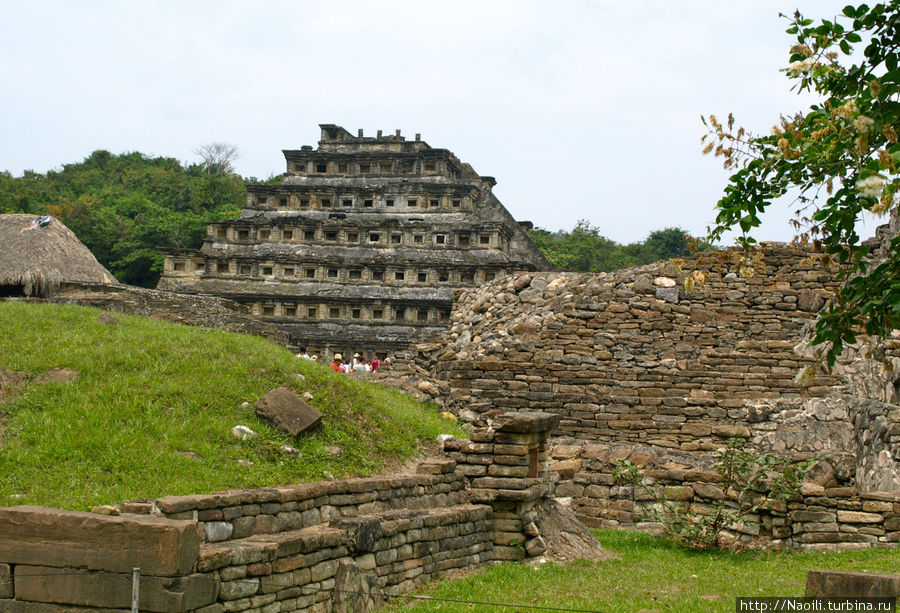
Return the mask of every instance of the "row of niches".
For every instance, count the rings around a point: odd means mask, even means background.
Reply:
[[[475,231],[443,232],[431,230],[417,229],[405,231],[389,230],[362,230],[358,228],[345,228],[314,226],[274,226],[248,227],[217,225],[209,225],[207,235],[215,241],[256,242],[322,242],[353,246],[364,245],[368,246],[397,247],[407,246],[424,248],[429,247],[442,248],[446,247],[495,249],[506,250],[506,239],[498,231],[482,232]]]
[[[372,283],[392,285],[473,285],[494,280],[502,271],[498,269],[459,269],[412,267],[372,267],[325,265],[313,263],[288,264],[269,262],[243,262],[231,260],[218,260],[207,263],[205,259],[165,256],[165,273],[176,275],[199,275],[226,278],[254,278],[266,281],[322,281],[336,283]]]
[[[357,175],[408,176],[431,175],[456,177],[459,173],[443,160],[402,159],[385,158],[371,158],[367,159],[315,159],[294,161],[290,168],[294,174],[313,175]]]
[[[472,198],[452,195],[368,194],[343,194],[336,192],[332,193],[305,193],[273,196],[261,194],[248,194],[248,208],[267,208],[281,210],[351,210],[356,209],[398,211],[396,210],[459,211],[472,210]]]
[[[409,307],[385,304],[351,305],[317,304],[290,302],[255,302],[250,305],[252,315],[257,317],[278,320],[284,324],[285,320],[308,321],[346,321],[360,323],[370,322],[383,324],[387,322],[407,324],[444,325],[449,317],[449,311],[432,307]]]

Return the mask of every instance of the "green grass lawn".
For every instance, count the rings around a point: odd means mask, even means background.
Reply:
[[[328,367],[300,359],[265,339],[120,315],[121,326],[98,323],[99,310],[83,307],[0,301],[0,368],[28,373],[25,384],[0,401],[0,505],[37,504],[77,510],[130,499],[312,481],[333,477],[368,475],[416,453],[421,443],[443,432],[461,434],[454,424],[439,418],[437,405],[424,405],[408,396],[331,371]],[[285,435],[256,416],[251,404],[277,385],[312,394],[310,404],[325,415],[320,431],[297,439]],[[70,368],[80,373],[75,381],[38,384],[33,379],[52,368]],[[233,425],[244,424],[259,433],[260,437],[242,442],[230,434]],[[296,458],[279,451],[286,444],[301,451]]]
[[[668,539],[624,531],[598,531],[603,547],[615,554],[617,558],[595,562],[585,561],[540,564],[506,563],[495,565],[453,581],[431,584],[424,589],[393,600],[386,613],[415,613],[437,611],[446,613],[534,611],[521,605],[609,612],[664,611],[691,612],[734,612],[736,597],[767,596],[804,596],[806,572],[812,568],[893,573],[900,572],[900,551],[883,549],[834,553],[796,553],[775,551],[734,553],[689,551]],[[498,607],[475,603],[512,603],[518,607]],[[442,599],[430,601],[415,600],[423,597]]]

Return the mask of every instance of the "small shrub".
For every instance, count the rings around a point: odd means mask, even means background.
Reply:
[[[619,460],[615,475],[618,480],[639,487],[651,497],[654,503],[650,509],[651,516],[666,526],[666,532],[691,549],[722,548],[728,546],[723,537],[725,532],[741,522],[744,517],[755,512],[773,499],[785,502],[793,495],[799,494],[801,480],[817,458],[794,464],[786,458],[747,449],[747,439],[733,436],[719,453],[719,459],[715,466],[720,479],[714,484],[724,492],[722,498],[712,501],[702,510],[693,505],[670,500],[665,487],[654,486],[644,478],[639,469],[627,460]]]

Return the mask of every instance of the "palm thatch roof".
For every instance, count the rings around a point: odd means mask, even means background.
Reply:
[[[30,228],[37,216],[29,214],[0,214],[0,290],[10,286],[17,288],[26,296],[46,296],[65,282],[117,283],[112,274],[99,263],[87,247],[63,224],[53,217],[45,227]]]

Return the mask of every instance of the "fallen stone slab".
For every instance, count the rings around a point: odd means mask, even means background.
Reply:
[[[257,414],[272,423],[281,430],[291,435],[296,436],[308,430],[315,429],[321,425],[322,414],[286,388],[280,387],[274,389],[258,400],[254,405]]]

